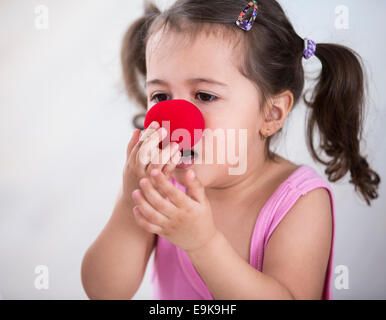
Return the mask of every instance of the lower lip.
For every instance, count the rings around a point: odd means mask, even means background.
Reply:
[[[196,157],[192,157],[188,158],[181,158],[180,162],[181,161],[184,161],[182,162],[176,166],[176,168],[183,169],[187,168],[193,165],[194,163],[194,158]]]

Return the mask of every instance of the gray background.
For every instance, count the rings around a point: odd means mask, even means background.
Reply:
[[[126,27],[142,13],[142,1],[117,0],[113,1],[101,0],[64,1],[0,0],[0,291],[0,296],[5,299],[87,299],[81,285],[80,272],[81,260],[86,250],[102,229],[111,214],[115,199],[120,186],[126,146],[132,131],[131,119],[137,107],[125,97],[121,75],[119,53],[121,40]],[[317,42],[337,42],[351,47],[360,53],[365,62],[370,83],[370,92],[364,133],[363,150],[373,168],[385,179],[386,168],[382,165],[386,156],[385,140],[386,130],[384,125],[386,120],[384,88],[386,81],[384,37],[386,2],[381,0],[365,1],[330,1],[281,0],[299,35],[311,37]],[[336,203],[336,237],[334,266],[345,265],[349,271],[349,289],[333,290],[334,299],[386,298],[385,244],[386,240],[386,212],[385,183],[381,184],[380,197],[370,208],[357,197],[347,178],[332,184]],[[299,103],[285,127],[285,134],[276,147],[279,153],[292,161],[311,165],[324,177],[323,168],[312,161],[306,149],[304,131],[305,105]],[[49,290],[37,290],[34,286],[36,265],[46,265],[49,269]],[[35,29],[35,6],[45,4],[49,9],[49,30]],[[349,10],[349,30],[335,28],[335,7],[345,5]],[[148,267],[143,284],[133,299],[151,299],[150,271]],[[316,76],[321,64],[316,58],[305,62],[307,76]],[[163,9],[172,1],[156,1]]]

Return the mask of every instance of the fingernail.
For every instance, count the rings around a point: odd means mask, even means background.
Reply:
[[[151,123],[150,127],[154,129],[159,127],[159,123],[156,121],[155,121]]]
[[[190,169],[190,173],[189,174],[191,179],[193,180],[195,177],[195,172],[191,170]]]
[[[162,136],[166,135],[167,134],[167,130],[163,127],[160,128],[160,129]]]
[[[160,170],[154,169],[151,171],[151,175],[154,176],[158,175],[159,171]]]
[[[172,149],[173,153],[179,149],[179,144],[175,142],[173,142]]]
[[[177,165],[179,161],[181,154],[180,152],[175,152],[173,156],[172,157],[172,163]]]
[[[146,178],[142,178],[139,183],[142,187],[143,186],[146,184]]]
[[[134,198],[138,198],[139,196],[139,191],[137,188],[132,194],[132,195]]]

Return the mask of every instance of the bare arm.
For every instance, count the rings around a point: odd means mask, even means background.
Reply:
[[[138,289],[142,281],[150,256],[155,244],[156,235],[145,230],[138,225],[133,214],[135,203],[132,197],[132,193],[138,186],[139,180],[144,177],[149,177],[152,169],[157,168],[161,170],[170,177],[177,163],[180,154],[177,149],[170,145],[161,151],[157,148],[160,141],[167,133],[162,134],[155,129],[148,128],[140,138],[140,130],[135,130],[132,138],[127,148],[127,158],[123,178],[123,184],[115,204],[113,212],[108,222],[100,234],[86,252],[82,262],[81,275],[83,287],[90,299],[131,299]],[[151,161],[154,154],[152,150],[159,154],[166,154],[170,156],[167,163],[155,163]],[[161,157],[158,159],[165,159],[165,156]]]
[[[87,251],[83,259],[82,266],[82,280],[83,286],[87,294],[90,299],[131,299],[138,289],[142,281],[147,265],[150,256],[155,244],[155,234],[147,232],[136,224],[132,212],[133,204],[119,196],[112,215],[109,221],[98,237]]]

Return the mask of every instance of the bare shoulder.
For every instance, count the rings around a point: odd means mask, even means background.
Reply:
[[[332,212],[330,195],[327,189],[322,187],[318,187],[299,197],[273,232],[268,242],[264,256],[263,269],[264,273],[270,275],[285,286],[295,299],[320,299],[322,295],[325,278],[325,274],[328,264],[332,238]]]

